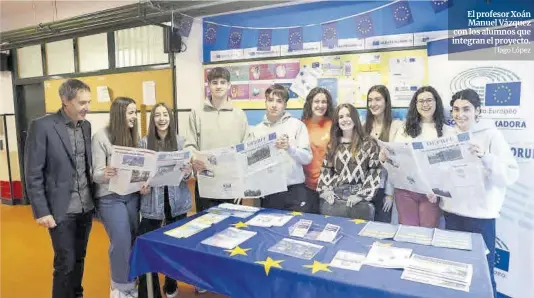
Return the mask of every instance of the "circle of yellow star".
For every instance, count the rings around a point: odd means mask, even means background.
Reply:
[[[302,216],[303,215],[302,212],[294,211],[290,213],[291,215],[296,216]]]
[[[241,220],[240,222],[233,224],[232,225],[236,228],[244,228],[248,227],[248,224],[244,223]]]
[[[311,265],[304,265],[303,267],[312,269],[312,274],[314,274],[317,272],[321,271],[332,272],[328,267],[330,265],[327,263],[322,263],[315,260],[314,259],[314,263]]]
[[[252,250],[249,248],[244,249],[237,246],[233,249],[229,250],[225,250],[225,251],[230,253],[230,257],[237,255],[240,255],[247,256],[247,251]]]
[[[268,258],[264,261],[257,261],[254,263],[263,265],[265,270],[266,275],[268,276],[271,268],[280,268],[281,270],[282,266],[279,264],[284,261],[282,260],[274,260],[269,257],[266,257]]]
[[[348,220],[355,223],[356,224],[360,224],[368,222],[366,220],[358,219],[351,219],[353,220]]]

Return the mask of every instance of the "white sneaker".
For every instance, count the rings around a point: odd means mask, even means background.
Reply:
[[[177,296],[178,294],[178,290],[177,290],[173,293],[165,293],[166,297],[167,298],[173,298]]]
[[[207,293],[207,290],[199,288],[195,288],[195,289],[198,294],[202,294]]]
[[[119,290],[120,289],[111,289],[110,294],[110,298],[138,298],[138,296],[137,289],[132,290],[124,292]]]

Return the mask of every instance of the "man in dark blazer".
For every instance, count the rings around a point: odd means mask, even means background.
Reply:
[[[80,80],[69,79],[60,86],[59,93],[63,107],[56,113],[33,120],[30,126],[26,142],[25,159],[25,188],[38,224],[48,228],[54,249],[53,298],[83,298],[82,278],[87,244],[91,228],[94,208],[92,179],[91,126],[85,119],[91,99],[90,88]]]

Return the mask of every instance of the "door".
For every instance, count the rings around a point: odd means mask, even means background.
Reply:
[[[17,137],[19,144],[19,161],[21,172],[21,179],[24,186],[24,184],[24,161],[24,155],[25,143],[28,129],[32,120],[46,114],[45,104],[44,87],[42,82],[36,84],[20,85],[16,87],[16,105]],[[27,198],[24,190],[24,201],[27,202]]]

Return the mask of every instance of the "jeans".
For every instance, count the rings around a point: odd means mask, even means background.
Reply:
[[[164,225],[170,224],[180,220],[186,218],[187,214],[183,214],[175,217],[172,217],[168,196],[166,196],[164,200],[164,208],[165,220],[159,220],[144,218],[141,221],[139,229],[139,235],[140,235],[156,230],[160,228]],[[146,275],[139,276],[138,298],[144,298],[148,297],[147,288],[147,284]],[[177,288],[177,281],[169,277],[165,276],[164,292],[170,294],[176,292]],[[161,298],[159,279],[157,273],[152,273],[153,288],[154,298]]]
[[[54,259],[53,264],[54,268],[52,294],[52,298],[74,298],[83,296],[83,290],[82,283],[87,244],[92,224],[93,211],[84,213],[72,214],[66,214],[65,218],[49,231],[51,238],[54,251]]]
[[[441,213],[438,202],[432,203],[429,201],[425,194],[421,194],[396,188],[394,192],[395,203],[398,211],[399,224],[432,228],[438,227]]]
[[[123,196],[122,195],[112,194],[97,199],[99,212],[110,241],[109,253],[111,272],[112,288],[121,291],[130,291],[135,289],[135,283],[129,281],[128,277],[129,271],[129,259],[132,247],[137,231],[139,220],[139,197],[138,193]]]
[[[481,234],[488,250],[487,260],[489,268],[490,277],[495,298],[497,294],[496,283],[494,277],[495,250],[496,228],[496,224],[495,219],[485,219],[471,218],[445,212],[444,214],[446,229],[466,232],[477,233]]]

